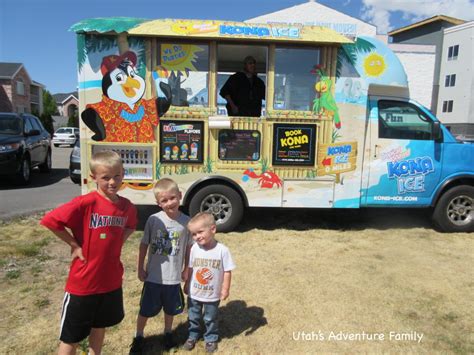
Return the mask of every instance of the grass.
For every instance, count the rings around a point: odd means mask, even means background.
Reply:
[[[372,212],[368,215],[333,211],[288,211],[267,209],[250,211],[237,232],[219,235],[218,239],[229,247],[237,265],[233,278],[230,298],[220,304],[220,352],[225,353],[273,354],[278,353],[382,353],[386,352],[411,353],[474,353],[474,303],[474,246],[472,234],[441,234],[433,231],[423,218],[423,213],[413,210],[403,213],[396,211]],[[0,273],[3,285],[0,289],[1,320],[4,326],[0,328],[0,353],[51,353],[56,351],[59,319],[64,284],[70,260],[67,247],[38,225],[35,218],[0,224],[0,257],[2,261]],[[121,324],[108,330],[103,353],[127,353],[134,331],[141,286],[136,277],[136,261],[140,232],[136,232],[124,246],[122,257],[125,268],[124,293],[126,316]],[[149,322],[146,329],[148,354],[159,353],[161,349],[163,318],[161,314]],[[186,315],[176,316],[174,327],[177,339],[182,345],[187,337]],[[23,247],[42,242],[36,253],[25,255]],[[384,340],[367,340],[367,335],[384,334]],[[203,342],[199,342],[192,354],[204,352]],[[423,336],[420,342],[408,338],[415,333]],[[353,340],[364,333],[366,340]],[[16,278],[7,277],[14,271],[18,273]],[[178,349],[177,353],[188,353]]]

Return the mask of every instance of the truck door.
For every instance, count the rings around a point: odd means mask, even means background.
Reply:
[[[369,101],[368,127],[366,139],[366,150],[368,154],[364,163],[364,168],[361,204],[366,206],[377,205],[414,205],[425,206],[430,204],[433,191],[440,178],[442,162],[442,155],[443,143],[435,140],[433,120],[425,110],[411,102],[407,101],[370,96]]]

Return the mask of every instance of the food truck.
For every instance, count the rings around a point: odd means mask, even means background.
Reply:
[[[206,20],[102,18],[81,21],[71,28],[77,35],[82,184],[82,192],[86,193],[97,188],[89,177],[88,162],[94,152],[112,149],[123,158],[125,173],[121,194],[137,204],[155,204],[152,186],[159,178],[170,177],[178,183],[183,193],[182,205],[187,207],[190,215],[206,210],[214,215],[220,231],[229,231],[237,226],[246,207],[311,208],[423,207],[433,209],[433,221],[443,231],[470,232],[474,230],[474,145],[457,141],[430,111],[410,98],[406,74],[399,60],[384,43],[369,37],[350,39],[326,27],[291,24],[261,24]],[[256,58],[258,76],[265,82],[266,94],[261,117],[229,116],[218,92],[229,76],[243,68],[243,58],[250,55]]]

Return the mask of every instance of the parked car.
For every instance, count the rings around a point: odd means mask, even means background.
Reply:
[[[5,113],[0,113],[0,175],[14,178],[17,183],[22,184],[27,184],[30,180],[32,168],[39,167],[41,172],[50,172],[52,163],[51,156],[51,138],[49,133],[47,132],[38,118],[29,114]]]
[[[78,138],[70,155],[70,157],[69,174],[70,178],[74,183],[79,184],[81,183],[81,173],[80,152],[80,141]]]
[[[60,145],[65,145],[74,146],[74,145],[79,138],[79,129],[74,127],[61,127],[54,132],[52,141],[55,147],[56,147]]]

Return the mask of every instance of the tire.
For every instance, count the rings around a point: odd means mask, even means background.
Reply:
[[[432,218],[435,225],[443,232],[474,232],[474,187],[466,185],[461,185],[450,189],[444,193],[436,204]]]
[[[189,212],[192,217],[199,212],[208,212],[214,215],[216,222],[218,232],[228,232],[233,230],[241,221],[243,214],[243,204],[242,199],[238,193],[233,189],[225,185],[221,185],[220,184],[207,186],[198,191],[192,198],[189,205]]]
[[[41,172],[46,173],[50,172],[52,168],[52,164],[51,151],[49,148],[45,159],[45,160],[41,165],[40,163],[39,168]]]
[[[58,147],[60,145],[58,144],[54,144],[53,143],[54,147]]]
[[[81,179],[79,178],[74,177],[70,175],[70,177],[71,181],[75,184],[79,184],[80,186],[81,182]]]
[[[31,166],[30,161],[28,156],[26,156],[21,159],[20,166],[20,168],[16,176],[16,180],[19,185],[26,185],[30,182],[31,176]]]

